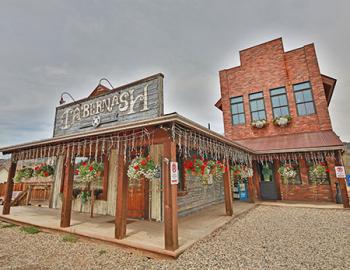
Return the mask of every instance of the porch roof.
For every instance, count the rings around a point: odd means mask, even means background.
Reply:
[[[309,132],[294,134],[281,135],[268,137],[264,137],[241,140],[235,141],[258,154],[282,153],[295,152],[324,151],[331,150],[344,150],[344,146],[342,142],[336,134],[331,130],[327,130],[327,131]]]
[[[32,148],[42,147],[64,143],[77,140],[82,140],[86,138],[107,135],[117,132],[124,132],[136,129],[140,129],[155,126],[160,126],[166,124],[173,123],[178,124],[198,132],[206,136],[220,141],[226,144],[251,154],[255,153],[245,146],[232,141],[218,133],[208,129],[197,123],[175,112],[159,117],[152,119],[138,121],[122,124],[116,126],[101,128],[91,131],[81,132],[77,134],[66,135],[58,136],[51,138],[20,144],[0,148],[0,152],[4,154],[10,154],[17,151]]]

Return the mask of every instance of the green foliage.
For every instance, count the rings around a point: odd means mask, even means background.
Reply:
[[[15,183],[16,182],[19,182],[24,179],[27,179],[33,177],[34,170],[32,168],[26,167],[25,168],[18,170],[14,178]]]
[[[81,180],[84,182],[89,183],[96,180],[100,179],[103,174],[104,167],[103,163],[99,163],[95,161],[94,161],[90,163],[86,162],[82,162],[80,163],[75,171],[75,175],[79,175]]]
[[[2,228],[10,228],[17,227],[17,225],[13,224],[5,224],[0,227]]]
[[[85,204],[91,197],[91,193],[88,191],[84,191],[80,192],[78,196],[76,197],[80,199],[82,204]]]
[[[62,239],[63,242],[76,243],[79,239],[79,237],[73,234],[66,234],[68,235],[64,235]]]
[[[20,230],[25,233],[30,234],[36,234],[40,232],[40,229],[37,228],[32,226],[24,226],[26,227],[21,227]]]
[[[34,167],[34,176],[38,176],[47,177],[54,174],[54,170],[53,166],[49,165],[45,163],[41,163],[40,165]]]

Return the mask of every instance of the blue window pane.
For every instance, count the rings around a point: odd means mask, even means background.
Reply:
[[[293,86],[294,91],[302,90],[303,89],[307,89],[311,88],[311,86],[309,82],[304,82],[306,83],[302,83],[294,85]]]
[[[305,90],[304,92],[303,90],[303,94],[304,100],[305,102],[314,100],[312,99],[312,95],[310,90]]]
[[[231,104],[234,103],[243,102],[243,97],[233,97],[235,98],[231,98]]]
[[[259,120],[266,119],[265,111],[259,111]]]
[[[281,116],[281,112],[280,108],[277,108],[273,109],[273,111],[274,117],[278,117]]]
[[[233,124],[239,124],[239,115],[233,115]]]
[[[303,93],[301,92],[297,92],[296,94],[295,92],[296,103],[300,103],[304,101]]]
[[[280,106],[284,106],[287,105],[287,99],[286,95],[281,95],[280,97],[279,95],[279,100]]]
[[[258,100],[257,103],[257,109],[260,110],[264,110],[264,104],[263,100]]]
[[[289,110],[287,106],[279,108],[281,109],[281,116],[285,116],[289,115]]]
[[[254,121],[259,120],[259,113],[257,112],[253,112],[252,115],[252,120]]]
[[[257,101],[250,101],[251,110],[252,112],[257,110],[258,106],[257,108]]]
[[[285,93],[285,89],[283,86],[282,88],[278,88],[276,89],[270,90],[271,96]]]
[[[245,123],[245,119],[244,114],[240,114],[239,117],[239,122],[243,124]]]
[[[237,103],[237,110],[239,113],[243,113],[244,112],[243,107],[243,103],[239,103],[238,105]]]
[[[258,93],[250,94],[249,97],[250,100],[259,99],[257,98],[262,98],[263,97],[263,93],[261,92]]]
[[[306,115],[306,111],[305,104],[298,104],[297,106],[298,114],[301,115]]]
[[[273,107],[277,107],[281,105],[280,104],[279,97],[272,97],[272,105]]]
[[[231,105],[231,109],[233,115],[234,114],[238,113],[238,108],[237,104],[233,104],[235,105]]]
[[[314,105],[313,102],[307,102],[309,103],[305,103],[306,111],[307,114],[311,114],[315,113]]]

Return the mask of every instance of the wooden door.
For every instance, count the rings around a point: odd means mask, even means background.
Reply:
[[[149,210],[149,189],[148,185],[149,181],[144,179],[141,179],[141,185],[137,187],[133,186],[129,186],[128,193],[128,203],[127,201],[128,209],[128,218],[137,218],[142,219],[140,218],[148,219],[149,217],[148,208]]]

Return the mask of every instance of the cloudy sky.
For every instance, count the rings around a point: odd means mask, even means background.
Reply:
[[[159,72],[165,73],[165,109],[167,113],[175,111],[204,125],[210,122],[213,129],[219,132],[223,131],[221,112],[213,106],[220,96],[218,70],[239,65],[239,50],[282,36],[286,51],[314,42],[316,47],[321,72],[338,79],[330,110],[334,130],[344,141],[350,141],[350,124],[348,120],[350,113],[350,21],[349,17],[350,1],[266,1],[259,0],[253,1],[182,1],[170,0],[154,1],[71,1],[1,0],[0,17],[0,92],[0,146],[51,137],[53,128],[54,113],[62,91],[68,91],[77,99],[85,97],[96,87],[100,78],[107,77],[115,87]]]

